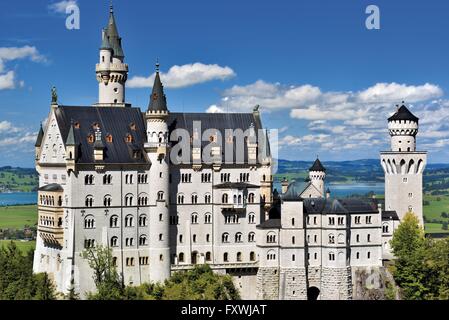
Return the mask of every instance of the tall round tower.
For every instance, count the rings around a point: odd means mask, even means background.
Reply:
[[[103,30],[102,37],[102,44],[100,50],[100,60],[96,67],[97,80],[99,83],[99,100],[97,105],[102,106],[125,106],[125,84],[127,80],[128,72],[128,65],[124,63],[124,53],[122,47],[122,40],[119,35],[114,15],[113,7],[111,6],[108,26]]]
[[[171,268],[170,255],[169,232],[169,160],[168,121],[169,113],[165,96],[159,73],[159,65],[157,65],[156,75],[148,109],[146,113],[147,129],[147,142],[145,146],[146,151],[151,162],[150,175],[151,186],[149,191],[151,207],[150,213],[150,281],[156,282],[166,280],[170,275]]]
[[[323,198],[325,194],[324,189],[324,182],[326,174],[326,170],[318,158],[317,158],[313,165],[312,166],[309,170],[309,178],[312,184],[320,193]]]
[[[388,127],[391,143],[391,151],[381,152],[381,162],[385,175],[385,210],[390,211],[396,211],[400,219],[408,212],[415,213],[423,226],[422,191],[422,176],[427,160],[427,153],[416,151],[416,138],[419,126],[419,119],[409,111],[409,109],[403,103],[392,116],[388,120]]]

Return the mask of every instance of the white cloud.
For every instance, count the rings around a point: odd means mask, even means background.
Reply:
[[[31,132],[28,128],[12,123],[8,121],[0,121],[0,152],[3,156],[3,161],[10,158],[17,157],[17,154],[27,153],[33,151],[34,144],[37,138],[37,132]],[[20,145],[19,149],[12,147]]]
[[[10,71],[6,70],[6,63],[12,61],[23,59],[29,59],[34,62],[45,62],[46,58],[38,52],[37,48],[32,46],[26,46],[22,47],[0,47],[0,90],[10,89],[14,89],[16,86],[16,76],[15,71]],[[21,80],[18,83],[19,87],[23,87],[25,82]]]
[[[215,105],[211,105],[206,111],[208,113],[224,113],[224,110],[221,108]]]
[[[410,103],[424,101],[442,96],[443,92],[439,87],[429,83],[419,86],[410,86],[403,84],[399,84],[392,82],[394,83],[379,83],[363,91],[358,94],[358,101],[372,103],[396,103],[399,101],[405,100]]]
[[[10,89],[14,89],[15,87],[15,75],[14,71],[10,71],[5,74],[0,74],[0,90]]]
[[[161,80],[166,88],[182,88],[214,80],[225,80],[235,76],[235,72],[229,67],[222,67],[216,64],[211,64],[207,65],[202,63],[194,63],[180,66],[176,65],[170,68],[167,73],[160,73]],[[153,86],[155,75],[155,73],[148,77],[135,76],[128,80],[127,85],[130,88],[149,88]]]
[[[55,13],[61,13],[65,14],[66,13],[66,9],[68,6],[77,5],[77,1],[75,0],[64,0],[54,3],[50,4],[48,7],[49,10]]]

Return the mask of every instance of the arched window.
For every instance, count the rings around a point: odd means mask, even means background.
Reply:
[[[192,204],[197,204],[198,200],[198,195],[196,194],[192,194],[191,198],[192,202]]]
[[[227,233],[223,233],[222,238],[222,242],[224,243],[228,243],[229,241],[229,234]]]
[[[104,198],[104,206],[106,207],[110,207],[111,205],[112,199],[110,195],[106,195]]]
[[[134,225],[134,220],[132,215],[127,215],[125,218],[125,227],[133,227]]]
[[[159,191],[158,194],[158,201],[163,201],[164,199],[164,192],[163,191]]]
[[[248,203],[254,203],[255,196],[254,193],[250,193],[248,196]]]
[[[115,236],[111,238],[110,242],[110,246],[113,247],[117,247],[118,245],[118,237]]]
[[[144,227],[147,226],[147,216],[144,214],[143,214],[139,216],[139,225],[140,227]]]
[[[212,223],[212,217],[211,213],[206,213],[205,216],[205,223],[208,224]]]
[[[276,237],[275,233],[268,233],[267,236],[267,243],[275,243],[276,241]]]
[[[242,233],[238,232],[237,234],[236,232],[235,238],[235,242],[238,243],[242,242]]]
[[[228,262],[228,254],[226,251],[223,255],[223,260],[224,262]]]
[[[89,195],[88,195],[85,200],[85,206],[88,207],[93,207],[93,196]]]
[[[94,229],[95,227],[95,220],[93,216],[91,215],[89,215],[85,217],[84,222],[84,228],[87,229]]]
[[[330,234],[329,237],[329,244],[334,244],[335,242],[335,238],[333,234]]]
[[[177,203],[179,204],[183,204],[184,202],[184,195],[182,194],[178,194],[177,199]]]
[[[330,254],[329,252],[329,261],[335,261],[335,254],[331,252]]]
[[[242,260],[242,253],[241,252],[237,252],[236,258],[237,262],[241,262]]]
[[[139,238],[139,244],[140,246],[144,246],[147,245],[147,236],[145,235],[141,235]]]
[[[250,252],[250,261],[255,261],[255,252],[251,251],[253,252]]]
[[[227,204],[228,202],[228,193],[227,195],[226,193],[222,195],[222,202],[223,204]]]
[[[131,194],[127,194],[125,197],[125,206],[132,206],[133,204],[133,195]]]
[[[207,261],[211,261],[212,260],[211,257],[211,252],[206,252],[205,260]]]
[[[255,234],[254,232],[250,232],[248,236],[248,242],[254,242],[255,240]]]
[[[250,224],[254,224],[255,222],[255,213],[251,212],[250,214],[249,212],[248,219],[248,223]]]
[[[118,216],[116,215],[114,215],[110,217],[110,227],[113,228],[117,228],[118,226]]]
[[[198,224],[198,214],[196,213],[192,213],[191,218],[191,220],[192,224]]]
[[[184,254],[182,251],[180,254],[179,252],[178,261],[178,262],[183,263],[184,261]]]

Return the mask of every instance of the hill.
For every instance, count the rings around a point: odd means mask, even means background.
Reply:
[[[32,192],[37,190],[38,184],[38,175],[35,169],[17,168],[7,166],[0,168],[0,193],[5,192]]]

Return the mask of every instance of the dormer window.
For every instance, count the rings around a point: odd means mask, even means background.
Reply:
[[[113,142],[113,138],[111,134],[108,134],[106,137],[106,142],[111,143]]]
[[[137,129],[136,125],[133,121],[130,125],[130,129],[133,131],[136,131]]]
[[[79,122],[75,122],[74,124],[74,128],[76,129],[80,129],[80,123]]]
[[[212,142],[216,141],[215,140],[215,138],[213,135],[209,137],[209,141]]]
[[[140,151],[136,150],[134,151],[133,152],[133,158],[136,159],[140,158]]]
[[[132,143],[133,142],[133,138],[131,134],[127,134],[127,135],[125,139],[127,143]]]
[[[95,130],[99,129],[100,127],[99,123],[97,122],[96,122],[92,124],[92,128]]]
[[[88,135],[87,139],[90,144],[95,142],[95,138],[93,134],[89,134],[91,135]]]

